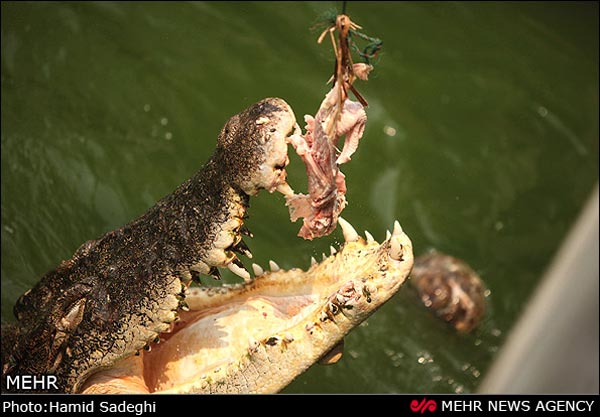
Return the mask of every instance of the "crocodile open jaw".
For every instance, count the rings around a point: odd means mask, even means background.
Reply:
[[[283,271],[272,261],[269,272],[254,264],[254,280],[236,254],[251,255],[241,236],[250,232],[243,225],[250,198],[262,189],[292,194],[286,178],[288,136],[297,122],[291,108],[283,99],[269,98],[256,103],[229,119],[220,133],[214,153],[198,172],[133,222],[82,245],[73,256],[42,277],[39,283],[18,300],[14,309],[17,322],[3,328],[2,360],[3,364],[2,390],[11,391],[5,382],[17,375],[55,375],[58,381],[52,392],[111,392],[115,393],[192,392],[277,392],[342,341],[344,336],[398,291],[411,270],[413,261],[412,245],[398,224],[380,245],[367,232],[364,240],[349,223],[339,219],[345,239],[344,245],[306,271],[298,269]],[[189,286],[199,273],[219,277],[219,268],[226,268],[244,278],[244,284],[211,288]]]
[[[379,245],[368,232],[365,239],[359,236],[350,224],[340,219],[346,241],[340,250],[304,271],[299,269],[281,270],[273,263],[271,271],[264,272],[256,265],[255,272],[262,273],[248,283],[219,287],[192,287],[187,290],[186,300],[190,310],[180,315],[171,332],[161,334],[159,343],[152,344],[151,349],[114,365],[111,369],[94,374],[84,385],[83,393],[267,393],[279,391],[341,341],[345,335],[396,293],[407,277],[413,265],[412,243],[396,221],[393,232]]]

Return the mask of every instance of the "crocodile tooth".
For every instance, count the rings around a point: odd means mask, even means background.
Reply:
[[[394,225],[393,234],[394,236],[398,236],[402,234],[403,232],[403,230],[398,220],[395,220]]]
[[[327,312],[324,310],[323,309],[320,313],[319,320],[322,322],[326,321],[328,318],[328,312]]]
[[[240,240],[233,248],[233,250],[246,256],[251,259],[252,258],[252,254],[250,250],[243,240]]]
[[[389,240],[391,237],[392,236],[389,230],[386,230],[386,239],[384,240]]]
[[[252,264],[253,271],[255,275],[256,276],[260,276],[264,274],[264,272],[263,268],[259,265],[255,263]]]
[[[327,306],[327,311],[329,311],[332,315],[336,315],[338,314],[340,310],[338,304],[336,304],[333,300],[329,302]],[[333,317],[332,320],[333,322]]]
[[[252,238],[253,236],[253,235],[247,227],[243,226],[242,225],[239,229],[239,232],[242,234]]]
[[[325,253],[322,253],[322,259],[325,260],[327,259],[327,255],[326,257]]]
[[[370,295],[376,291],[376,288],[372,285],[367,284],[363,286],[362,291],[362,296],[363,294],[366,298],[366,300],[369,304],[372,301]]]
[[[394,238],[392,239],[391,240],[391,245],[389,255],[391,258],[397,261],[401,261],[403,256],[404,251],[403,249],[403,245],[401,244],[399,239]]]
[[[294,194],[294,192],[287,182],[283,182],[285,183],[280,184],[277,186],[276,191],[280,192],[282,194],[287,197],[288,196],[293,196]]]
[[[331,255],[335,255],[337,252],[337,250],[332,246],[330,246],[330,253]]]
[[[311,257],[311,266],[313,266],[317,264],[317,263],[316,259],[312,256]]]
[[[221,278],[220,271],[215,267],[211,267],[209,271],[208,270],[208,275],[212,277],[216,280],[221,280]],[[200,282],[199,276],[197,282]]]
[[[172,333],[175,327],[175,323],[173,322],[169,322],[171,323],[164,323],[167,324],[170,326],[165,330],[162,332],[164,333]]]
[[[191,276],[191,280],[196,283],[200,283],[201,282],[200,277],[200,273],[197,271],[193,270],[189,270],[190,276]],[[218,273],[218,270],[217,271]]]
[[[375,240],[371,233],[367,231],[365,231],[365,235],[367,240],[367,242],[374,242]]]
[[[179,270],[178,273],[178,275],[181,281],[187,283],[193,280],[189,270]],[[110,302],[110,297],[107,293],[107,302]]]
[[[202,274],[207,274],[210,269],[209,265],[208,265],[202,261],[199,261],[199,262],[189,267],[190,271],[195,271]]]
[[[339,361],[343,355],[344,345],[344,339],[343,339],[337,344],[328,352],[319,359],[319,364],[324,365],[328,365],[333,364]]]
[[[249,339],[248,344],[249,342],[249,346],[248,349],[249,353],[253,353],[257,351],[260,346],[260,344],[257,340],[251,339]]]
[[[358,234],[352,225],[347,221],[341,217],[338,217],[338,222],[341,226],[343,235],[346,242],[353,242],[358,240],[359,239],[359,235]]]
[[[377,292],[377,288],[374,284],[370,283],[369,283],[365,285],[363,289],[364,291],[362,292],[366,292],[369,295],[374,294]]]
[[[277,263],[273,262],[275,261],[270,260],[269,262],[269,266],[272,272],[276,272],[280,270],[280,268]]]
[[[244,267],[240,267],[237,262],[233,261],[233,262],[228,264],[227,266],[230,271],[244,279],[247,282],[251,280],[251,277],[249,273]]]

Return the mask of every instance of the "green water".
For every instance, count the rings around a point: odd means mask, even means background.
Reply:
[[[384,40],[384,46],[370,81],[356,85],[369,102],[367,127],[358,152],[344,169],[349,189],[345,219],[381,240],[397,218],[412,239],[417,254],[432,247],[465,259],[480,273],[490,291],[489,313],[477,332],[460,337],[418,305],[407,287],[346,339],[346,355],[336,366],[313,366],[284,392],[474,392],[598,177],[598,3],[404,3],[348,2],[348,13],[368,33]],[[263,97],[280,96],[291,104],[299,121],[305,113],[314,113],[326,92],[333,61],[330,44],[317,45],[317,34],[308,30],[321,12],[340,6],[340,2],[148,3],[56,3],[28,4],[3,2],[1,54],[2,320],[12,320],[11,308],[16,298],[85,241],[129,222],[191,175],[211,154],[219,129],[230,116]],[[291,224],[281,196],[264,193],[252,200],[248,225],[256,236],[248,242],[259,265],[273,259],[285,268],[310,265],[310,259],[341,239],[339,234],[310,243],[296,237],[299,224]],[[294,157],[289,170],[289,182],[299,191],[305,190],[304,168]]]

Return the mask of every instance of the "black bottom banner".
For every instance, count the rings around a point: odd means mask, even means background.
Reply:
[[[22,415],[34,413],[38,415],[69,414],[116,414],[136,416],[162,415],[188,409],[186,407],[227,405],[229,410],[238,410],[230,406],[248,406],[257,411],[277,410],[277,406],[285,406],[284,410],[290,410],[289,406],[298,405],[298,410],[306,409],[308,397],[334,402],[321,411],[326,414],[329,406],[342,413],[346,407],[353,407],[347,401],[356,396],[359,404],[367,409],[389,410],[398,415],[425,415],[453,413],[536,413],[598,413],[598,395],[443,395],[412,394],[362,395],[265,395],[47,395],[2,395],[2,413],[8,415]]]

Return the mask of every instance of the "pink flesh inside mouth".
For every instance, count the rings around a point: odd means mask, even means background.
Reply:
[[[201,376],[228,365],[233,357],[244,354],[248,350],[249,338],[265,337],[298,323],[317,308],[317,295],[308,294],[277,296],[261,295],[246,297],[220,305],[197,311],[180,312],[178,321],[173,324],[170,333],[160,333],[160,342],[152,344],[150,351],[140,351],[139,355],[125,359],[108,370],[99,372],[91,376],[84,385],[83,393],[123,392],[132,393],[158,393],[198,380]],[[253,330],[248,333],[248,327],[239,323],[247,323]]]

